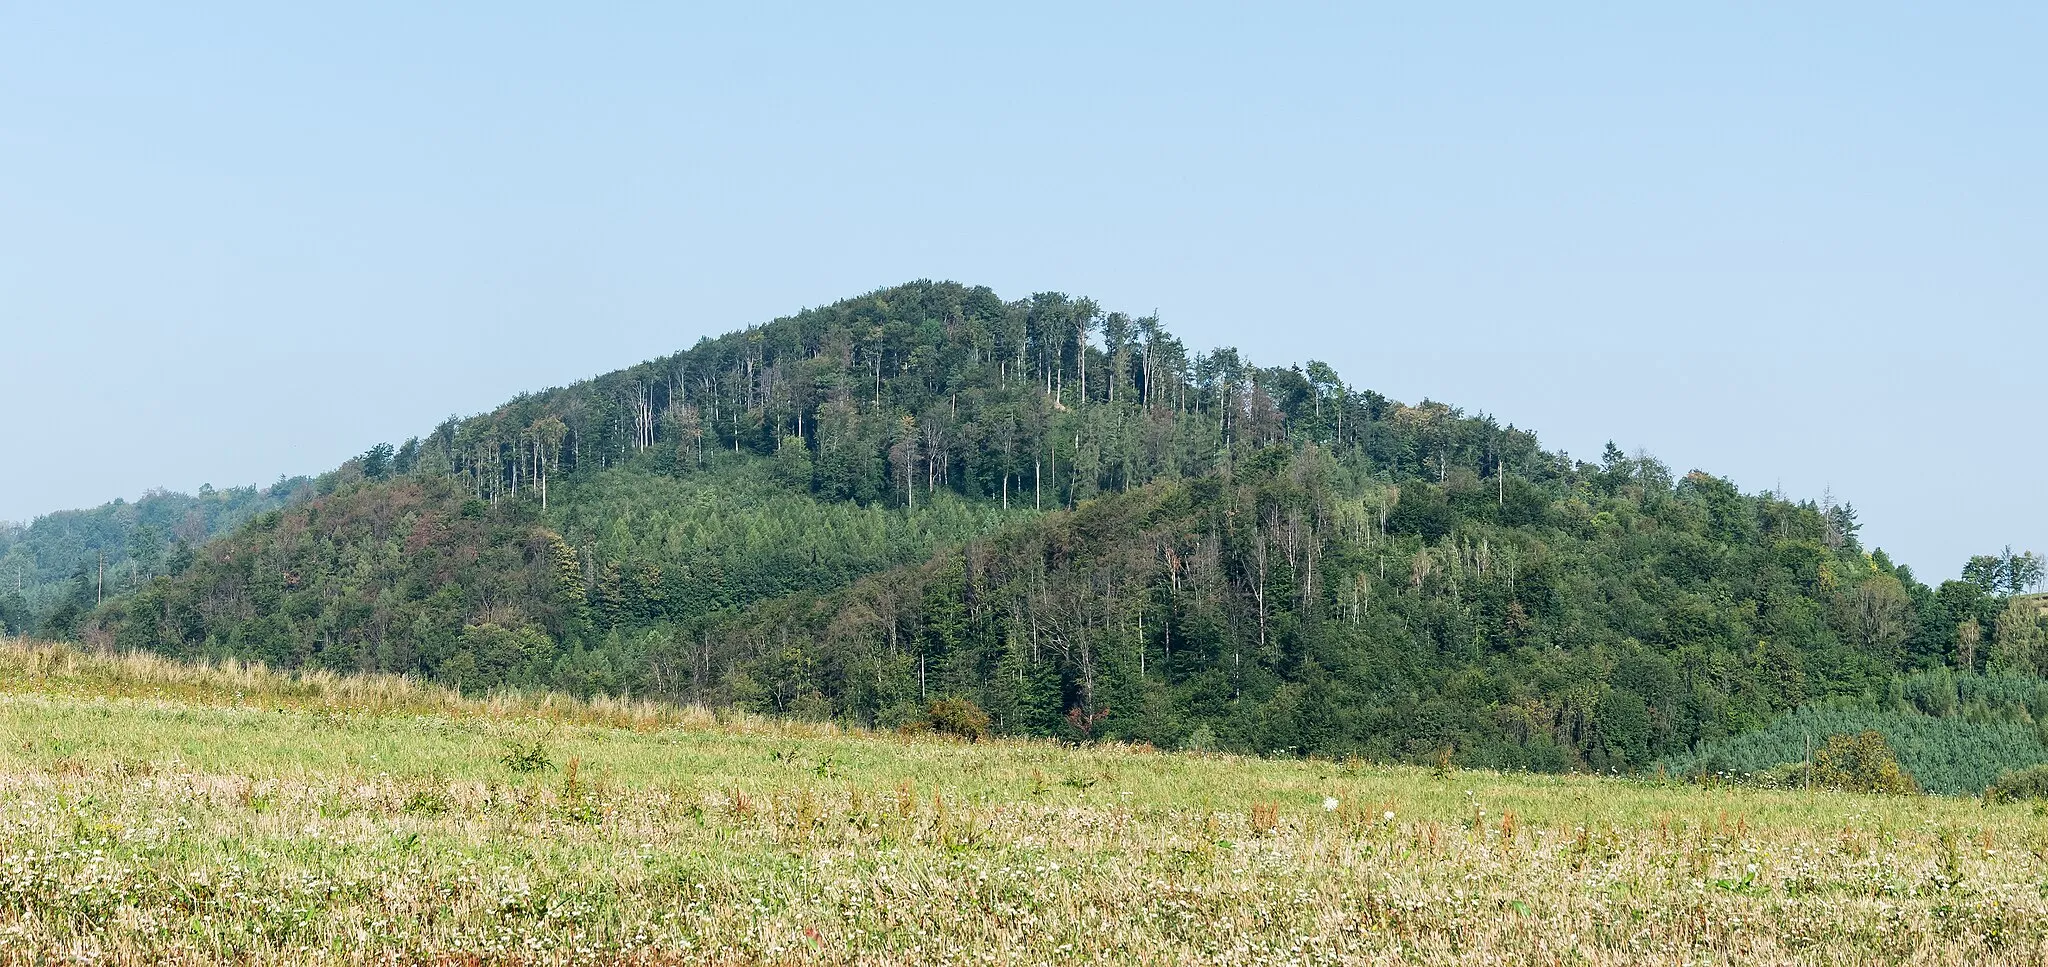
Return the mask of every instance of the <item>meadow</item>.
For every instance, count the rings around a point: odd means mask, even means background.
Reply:
[[[0,963],[545,964],[2039,963],[2048,958],[2048,824],[2030,805],[1985,805],[1979,799],[1720,788],[1617,777],[1535,775],[1157,752],[1143,747],[909,737],[649,703],[506,695],[474,698],[396,678],[277,674],[249,665],[196,666],[21,642],[0,643]]]

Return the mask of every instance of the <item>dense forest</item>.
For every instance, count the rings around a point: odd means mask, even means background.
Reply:
[[[134,502],[119,499],[92,509],[48,513],[25,526],[0,522],[0,633],[36,632],[58,640],[75,635],[79,621],[108,596],[132,591],[158,574],[182,572],[189,564],[195,546],[243,523],[256,514],[312,495],[310,478],[281,479],[270,487],[201,488],[195,495],[153,489]]]
[[[986,289],[922,281],[796,314],[593,380],[530,395],[394,446],[380,445],[308,485],[304,501],[279,501],[78,620],[79,637],[106,646],[337,669],[396,671],[478,688],[506,685],[641,693],[887,726],[914,721],[940,696],[972,700],[1005,732],[1279,753],[1349,754],[1544,769],[1634,769],[1765,727],[1801,706],[1883,707],[1911,674],[2028,679],[2048,670],[2035,555],[2006,552],[1974,559],[1960,577],[1931,586],[1862,543],[1851,505],[1742,491],[1734,482],[1610,447],[1594,462],[1543,450],[1532,433],[1432,401],[1407,405],[1347,384],[1326,364],[1261,368],[1231,349],[1192,353],[1158,323],[1053,293],[1007,302]],[[2033,709],[2006,702],[1996,714],[2031,728]]]

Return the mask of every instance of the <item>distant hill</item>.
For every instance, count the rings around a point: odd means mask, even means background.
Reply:
[[[310,478],[284,479],[269,487],[202,488],[194,495],[152,489],[135,502],[119,499],[95,508],[48,513],[25,525],[0,523],[0,629],[12,633],[39,631],[53,638],[74,634],[78,620],[98,604],[102,596],[130,591],[160,573],[181,571],[189,562],[191,548],[246,521],[253,515],[311,494]]]
[[[2001,597],[1962,580],[1931,588],[1860,542],[1853,508],[1744,492],[1731,481],[1610,448],[1594,463],[1543,450],[1532,433],[1434,401],[1407,405],[1345,382],[1326,364],[1262,368],[1231,349],[1192,353],[1158,322],[1055,293],[1006,302],[987,289],[921,281],[809,310],[571,386],[529,394],[394,447],[381,445],[312,483],[309,499],[266,509],[83,623],[86,641],[185,656],[258,658],[280,665],[413,674],[469,688],[505,684],[648,694],[886,727],[917,718],[934,697],[961,696],[987,709],[999,731],[1083,740],[1109,736],[1169,746],[1435,760],[1538,769],[1637,768],[1718,737],[1751,731],[1810,701],[1879,703],[1903,672],[1948,666],[2037,674],[2041,624],[2005,620]]]

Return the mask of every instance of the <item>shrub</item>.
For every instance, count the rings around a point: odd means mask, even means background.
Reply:
[[[511,771],[522,774],[547,770],[553,768],[553,763],[541,740],[536,740],[530,745],[515,745],[498,760]]]
[[[1790,764],[1770,770],[1767,774],[1776,784],[1788,787],[1807,786],[1844,791],[1889,794],[1916,794],[1921,791],[1917,782],[1902,768],[1893,752],[1880,733],[1872,730],[1854,734],[1829,735],[1810,765]]]
[[[988,736],[992,721],[987,713],[972,701],[961,697],[947,697],[931,702],[926,711],[926,720],[933,731],[964,738],[972,743]]]
[[[1985,792],[1985,801],[1994,803],[2048,800],[2048,764],[2004,772]]]

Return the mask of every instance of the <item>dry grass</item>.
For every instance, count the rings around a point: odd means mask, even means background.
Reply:
[[[183,662],[144,652],[101,654],[61,644],[0,639],[0,690],[110,698],[152,698],[202,705],[251,706],[373,715],[402,714],[468,718],[537,720],[649,731],[663,728],[716,726],[745,733],[835,734],[838,730],[829,724],[780,721],[740,712],[617,697],[578,698],[562,694],[503,690],[477,695],[390,674],[348,675],[320,670],[277,672],[255,662]]]
[[[1949,799],[1686,788],[1585,777],[1540,777],[1173,755],[1116,747],[1071,750],[1040,742],[962,744],[769,723],[649,704],[459,696],[399,680],[280,675],[244,667],[200,668],[23,646],[0,653],[0,963],[1006,963],[1726,963],[2041,963],[2048,955],[2048,825],[2027,808]]]

